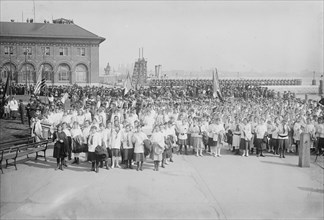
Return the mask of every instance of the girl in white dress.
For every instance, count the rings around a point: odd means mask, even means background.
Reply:
[[[148,139],[147,135],[143,132],[141,131],[141,127],[139,124],[136,128],[135,132],[134,132],[132,137],[132,141],[134,144],[134,160],[137,164],[137,171],[140,170],[142,171],[143,169],[142,167],[144,159],[144,140]]]
[[[152,151],[152,158],[154,162],[154,171],[158,171],[159,169],[159,164],[161,160],[162,162],[162,156],[164,149],[164,137],[162,132],[161,131],[161,127],[158,125],[156,125],[153,130],[151,138],[152,146],[153,144]]]
[[[82,152],[83,141],[82,132],[77,121],[75,121],[71,130],[70,130],[72,141],[72,151],[74,155],[74,162],[71,164],[79,164],[79,153]]]
[[[114,167],[120,168],[119,162],[120,160],[121,154],[120,150],[121,150],[122,137],[122,133],[119,126],[115,126],[111,133],[110,139],[111,141],[112,160],[112,168],[116,168]]]

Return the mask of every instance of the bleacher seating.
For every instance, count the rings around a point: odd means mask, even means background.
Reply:
[[[247,84],[257,86],[269,86],[300,85],[300,80],[298,79],[221,79],[219,84],[223,86],[228,85],[245,85]],[[212,85],[212,80],[204,79],[152,79],[150,82],[150,86],[185,86],[190,85],[195,86],[208,85]]]

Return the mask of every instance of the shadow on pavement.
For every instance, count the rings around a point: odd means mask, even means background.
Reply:
[[[320,193],[324,194],[324,190],[322,189],[316,189],[308,187],[298,187],[300,190],[312,192]]]
[[[261,161],[262,163],[266,163],[271,164],[280,165],[294,167],[298,167],[298,165],[296,164],[283,163],[268,161]]]
[[[28,158],[17,161],[17,164],[22,163],[26,165],[31,167],[35,167],[43,169],[50,169],[55,170],[57,164],[56,163],[56,159],[54,158],[47,158],[47,161],[44,161],[44,159],[40,159],[36,160],[33,158],[26,159]],[[83,162],[78,165],[72,165],[68,163],[68,167],[65,167],[66,170],[79,171],[91,171],[91,164],[87,162]],[[18,168],[19,170],[19,167]]]

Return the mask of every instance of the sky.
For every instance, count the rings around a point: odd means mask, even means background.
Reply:
[[[217,68],[224,71],[241,72],[255,72],[263,74],[274,72],[289,72],[309,74],[309,71],[323,72],[323,1],[201,1],[96,1],[36,1],[35,6],[36,22],[61,18],[73,19],[74,23],[106,39],[100,46],[100,71],[102,72],[107,63],[116,68],[121,64],[130,64],[135,62],[139,55],[139,48],[144,48],[144,57],[148,62],[148,69],[153,70],[155,65],[161,64],[163,70],[185,70],[190,71]],[[18,22],[34,17],[33,8],[33,1],[18,1],[0,0],[0,21],[7,21],[13,19]]]

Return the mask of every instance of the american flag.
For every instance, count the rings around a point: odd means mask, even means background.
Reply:
[[[42,77],[43,73],[42,75],[43,66],[41,66],[41,67],[38,74],[38,79],[34,89],[34,94],[37,95],[40,93],[41,89],[45,87],[46,83],[46,78],[43,77],[42,79]]]
[[[223,103],[224,100],[221,93],[220,88],[218,75],[217,68],[215,72],[213,70],[213,96],[215,99],[218,95],[218,97]]]

